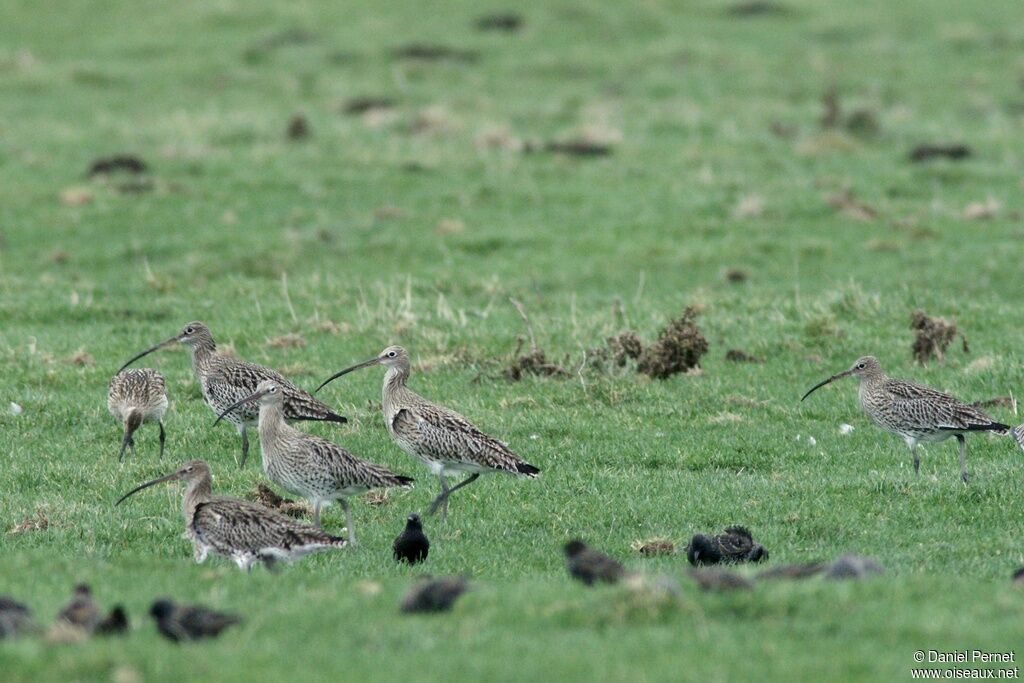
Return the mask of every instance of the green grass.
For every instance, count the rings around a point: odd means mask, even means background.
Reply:
[[[0,473],[0,591],[20,597],[48,622],[77,581],[90,581],[103,603],[124,602],[137,626],[129,639],[67,647],[29,639],[0,645],[4,680],[277,680],[300,670],[321,680],[746,680],[905,680],[916,649],[1012,649],[1024,635],[1024,594],[1009,587],[1008,574],[1022,563],[1022,455],[1006,439],[970,439],[971,486],[959,484],[954,444],[928,447],[919,479],[902,442],[870,426],[856,405],[853,382],[832,385],[800,404],[802,391],[870,352],[894,375],[910,376],[974,400],[1020,391],[1022,196],[1024,38],[1017,1],[787,2],[788,12],[736,19],[721,2],[533,3],[521,7],[527,27],[515,35],[476,32],[473,18],[502,4],[446,3],[68,3],[50,8],[9,1],[0,26],[0,420],[4,457]],[[181,352],[148,358],[169,378],[168,457],[157,461],[155,428],[142,428],[138,458],[116,463],[119,429],[104,407],[106,382],[125,358],[200,318],[242,357],[286,370],[305,387],[396,342],[414,354],[413,388],[464,413],[544,471],[534,483],[493,475],[454,495],[447,528],[427,520],[434,547],[425,572],[470,574],[476,587],[448,616],[400,617],[396,604],[419,570],[393,566],[388,549],[407,512],[426,507],[437,485],[387,438],[378,410],[380,372],[364,371],[331,385],[325,394],[352,422],[308,429],[419,480],[382,508],[354,502],[362,549],[313,557],[276,575],[239,573],[227,562],[192,563],[174,488],[153,489],[114,509],[118,495],[192,457],[210,461],[220,493],[242,495],[263,478],[257,465],[236,470],[237,435],[212,422]],[[587,589],[566,578],[559,546],[577,534],[642,570],[682,576],[686,558],[643,559],[629,548],[634,539],[716,530],[735,521],[749,525],[777,563],[831,558],[850,550],[877,556],[887,567],[886,577],[862,584],[765,585],[748,594],[703,595],[686,581],[678,606],[651,610],[616,588]],[[648,338],[691,303],[711,344],[700,373],[654,382],[627,371],[576,373],[586,351],[627,326]],[[216,642],[178,648],[161,640],[143,613],[159,594],[246,614],[247,623]],[[618,141],[610,158],[586,159],[484,148],[480,135],[501,125],[522,141],[543,141],[594,128]],[[923,368],[911,363],[909,313],[917,308],[957,319],[972,347]],[[572,371],[569,378],[502,379],[502,370],[526,330],[508,297],[523,301],[544,350]],[[153,168],[153,190],[130,194],[83,176],[94,157],[137,153]],[[834,86],[846,114],[866,107],[880,123],[875,135],[820,130],[821,94]],[[395,61],[390,50],[413,41],[479,51],[474,63]],[[912,146],[962,140],[975,151],[968,161],[910,164]],[[385,95],[398,103],[392,120],[341,115],[345,100]],[[826,202],[845,187],[878,213],[872,221],[851,219]],[[304,110],[313,132],[305,142],[284,139],[287,119]],[[6,533],[37,510],[50,520],[45,531]],[[965,206],[991,199],[999,206],[990,220],[966,219]],[[268,39],[298,29],[311,39],[266,50]],[[305,348],[274,348],[266,342],[288,332],[303,336]],[[763,363],[727,363],[729,348],[745,349]],[[85,205],[60,200],[69,188],[89,193]],[[95,361],[77,366],[68,358],[83,347]],[[750,273],[742,284],[724,278],[731,267]],[[343,515],[332,507],[324,524],[339,529]],[[441,221],[458,221],[463,231],[437,230]],[[414,133],[426,111],[434,129]]]

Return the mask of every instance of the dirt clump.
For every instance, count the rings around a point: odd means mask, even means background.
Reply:
[[[959,331],[955,322],[943,318],[927,316],[922,310],[918,309],[911,314],[911,329],[915,331],[915,337],[912,347],[913,357],[918,363],[925,364],[930,360],[935,359],[941,362],[951,342],[959,335],[962,339],[964,353],[969,353],[969,346],[965,335]]]
[[[909,156],[909,160],[914,163],[921,163],[941,158],[957,161],[969,158],[973,153],[970,147],[964,144],[926,144],[917,145],[911,152]]]
[[[521,30],[525,22],[521,15],[511,12],[497,12],[483,15],[477,18],[474,24],[475,28],[479,31],[492,31],[512,33]]]
[[[741,350],[735,349],[729,349],[725,355],[725,360],[732,362],[738,362],[755,363],[760,362],[760,359]]]
[[[250,496],[251,499],[269,508],[283,513],[289,516],[299,518],[305,517],[311,512],[306,504],[298,503],[291,499],[285,499],[272,490],[264,483],[260,482]]]
[[[695,321],[698,312],[692,307],[687,307],[680,318],[671,321],[667,327],[663,329],[657,340],[648,346],[639,357],[637,365],[638,371],[656,379],[664,379],[674,374],[688,371],[698,366],[700,357],[708,351],[708,342]]]

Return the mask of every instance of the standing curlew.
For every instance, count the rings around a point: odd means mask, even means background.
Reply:
[[[263,469],[270,480],[292,493],[309,500],[313,506],[313,524],[319,528],[321,508],[335,499],[339,501],[346,515],[349,545],[357,545],[348,497],[362,494],[372,489],[410,486],[414,479],[393,473],[386,468],[361,459],[334,443],[293,428],[285,422],[283,408],[285,397],[282,384],[271,380],[263,380],[254,393],[229,407],[219,416],[218,420],[248,404],[259,403],[258,428],[261,448]]]
[[[314,552],[345,547],[346,541],[255,503],[212,494],[212,476],[208,465],[203,460],[193,460],[177,471],[143,484],[133,489],[118,500],[115,506],[137,492],[160,483],[181,480],[188,482],[182,508],[187,528],[186,536],[193,542],[195,562],[202,563],[210,551],[233,560],[241,570],[250,571],[255,562],[263,562],[268,569],[273,569],[277,560],[291,562]]]
[[[860,379],[859,398],[862,409],[876,425],[903,438],[911,451],[915,473],[919,474],[920,461],[916,447],[922,442],[941,442],[953,436],[958,440],[961,478],[965,483],[970,481],[966,466],[965,433],[985,431],[1007,434],[1010,426],[995,422],[981,411],[948,395],[914,382],[888,378],[875,357],[867,356],[859,359],[846,371],[836,374],[814,386],[803,396],[802,401],[819,388],[829,383],[852,375]]]
[[[112,415],[122,421],[124,428],[124,433],[118,459],[123,460],[125,449],[129,447],[135,456],[135,450],[133,435],[142,423],[156,421],[159,426],[160,457],[163,457],[166,437],[162,419],[168,407],[164,376],[149,367],[119,371],[109,382],[107,407]]]
[[[204,400],[214,413],[219,415],[229,406],[252,394],[262,380],[273,380],[280,384],[284,393],[284,415],[287,420],[325,421],[343,423],[348,421],[308,393],[298,388],[274,370],[218,354],[212,334],[203,323],[195,321],[185,326],[178,334],[134,356],[122,366],[122,370],[133,362],[154,351],[179,342],[191,346],[193,372],[202,389]],[[236,426],[242,441],[242,456],[239,467],[244,467],[249,447],[246,428],[257,424],[258,410],[254,405],[235,412],[227,419]]]
[[[399,447],[423,461],[440,480],[441,490],[427,512],[432,515],[441,506],[443,520],[447,517],[448,497],[455,491],[475,481],[482,473],[503,472],[533,478],[541,471],[524,461],[503,443],[483,433],[458,413],[423,398],[406,387],[410,372],[410,361],[405,348],[391,345],[374,358],[336,373],[321,384],[317,391],[335,379],[354,370],[380,364],[388,368],[383,381],[383,411],[388,431]],[[448,487],[447,476],[466,471],[470,476],[452,487]]]

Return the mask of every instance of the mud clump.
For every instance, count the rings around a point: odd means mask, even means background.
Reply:
[[[642,555],[650,557],[658,556],[671,555],[675,553],[675,544],[670,539],[660,538],[654,538],[650,539],[634,541],[631,545],[633,549]]]
[[[526,375],[565,377],[569,376],[568,372],[558,364],[549,360],[543,350],[538,348],[532,348],[529,353],[520,355],[519,350],[514,354],[514,358],[504,372],[505,377],[513,381],[519,381]],[[522,341],[520,337],[520,350],[522,346]]]
[[[909,160],[914,163],[923,163],[934,159],[941,158],[957,161],[968,158],[973,155],[971,148],[963,144],[922,144],[915,147],[911,152],[909,156]]]
[[[461,49],[439,44],[417,43],[411,43],[398,47],[392,51],[392,56],[397,59],[428,62],[446,61],[457,63],[473,63],[479,59],[479,53],[473,50]]]
[[[264,483],[260,482],[249,498],[271,509],[276,510],[292,517],[299,518],[306,517],[310,512],[306,505],[282,497],[268,487]]]
[[[524,26],[524,20],[522,16],[518,14],[510,12],[497,12],[499,13],[486,14],[478,17],[474,23],[475,28],[479,31],[492,31],[513,33],[518,31]]]
[[[964,353],[969,353],[969,346],[965,335],[957,329],[955,322],[941,318],[927,316],[922,310],[918,309],[911,314],[911,329],[915,331],[915,339],[912,346],[913,357],[919,364],[925,364],[930,360],[935,359],[941,362],[951,342],[959,335],[962,339]]]
[[[547,143],[544,148],[549,152],[579,157],[602,157],[611,155],[613,151],[612,145],[608,143],[594,140],[584,137],[576,137],[559,140],[554,140]]]
[[[311,130],[308,120],[304,114],[300,113],[295,113],[289,121],[286,131],[286,137],[291,140],[301,140],[309,137]]]
[[[110,175],[116,173],[125,173],[137,175],[147,173],[149,168],[146,163],[137,156],[124,154],[98,158],[91,164],[87,174],[90,179],[98,175]]]
[[[760,362],[760,359],[741,350],[735,349],[729,349],[725,355],[725,360],[733,362],[755,363]]]
[[[702,332],[695,322],[697,311],[689,306],[680,318],[674,320],[662,331],[657,340],[648,346],[638,359],[637,371],[656,379],[665,379],[672,375],[690,370],[698,366],[700,357],[708,351],[708,343]]]
[[[635,332],[628,330],[606,340],[613,362],[620,367],[624,367],[628,361],[638,359],[642,354],[644,349],[642,341]]]

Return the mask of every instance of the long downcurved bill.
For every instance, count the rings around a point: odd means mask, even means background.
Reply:
[[[334,380],[353,371],[374,365],[379,364],[381,359],[377,358],[374,358],[372,359],[355,365],[341,371],[333,375],[323,382],[314,392],[315,393],[319,392],[322,388]]]
[[[214,423],[214,427],[228,414],[245,404],[258,400],[268,392],[264,391],[257,391],[251,395],[240,400],[225,409],[217,418]]]
[[[153,352],[168,346],[179,341],[179,336],[177,335],[160,343],[134,356],[121,366],[121,368],[114,374],[117,374],[139,359]]]
[[[812,387],[801,399],[801,402],[812,393],[818,389],[832,382],[850,375],[850,371],[846,371],[832,376]]]
[[[155,485],[176,479],[179,475],[178,471],[173,473],[145,483],[133,489],[120,498],[114,505],[117,506],[127,498],[145,489]]]

